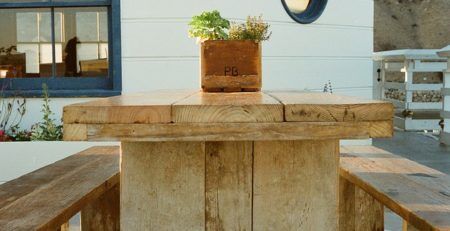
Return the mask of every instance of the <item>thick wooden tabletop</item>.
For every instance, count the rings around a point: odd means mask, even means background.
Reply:
[[[164,90],[152,92],[119,96],[97,100],[85,103],[75,104],[64,107],[64,139],[70,141],[82,140],[103,141],[202,141],[267,140],[332,139],[390,137],[393,131],[392,123],[393,113],[393,104],[384,101],[364,100],[327,93],[284,91],[228,93],[205,93],[197,91],[181,90]]]

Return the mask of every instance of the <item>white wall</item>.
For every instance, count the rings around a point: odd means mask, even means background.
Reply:
[[[304,25],[293,22],[286,13],[280,1],[243,0],[173,0],[169,1],[151,0],[122,0],[122,20],[123,88],[124,92],[142,91],[161,88],[199,88],[198,46],[195,40],[187,37],[188,23],[192,16],[206,10],[218,9],[224,17],[243,21],[248,14],[261,15],[271,24],[272,38],[263,44],[263,88],[268,89],[322,89],[325,82],[331,80],[334,88],[342,93],[354,95],[353,89],[358,88],[358,96],[370,98],[372,94],[372,63],[371,59],[373,39],[373,0],[330,0],[322,17],[312,24]]]

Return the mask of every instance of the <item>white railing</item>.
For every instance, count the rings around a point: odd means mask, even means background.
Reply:
[[[444,71],[443,80],[443,86],[442,90],[443,104],[442,109],[441,116],[443,119],[443,128],[441,132],[441,137],[440,139],[442,144],[450,145],[450,45],[448,45],[448,46],[440,50],[438,53],[439,56],[447,59],[447,63],[448,63],[447,67]]]
[[[414,94],[423,94],[423,92],[434,92],[439,94],[444,84],[440,83],[419,83],[414,81],[414,75],[418,73],[431,72],[441,73],[447,66],[446,59],[437,55],[437,50],[430,49],[426,50],[398,50],[379,52],[375,53],[373,57],[379,67],[378,72],[374,77],[374,96],[378,99],[390,101],[395,105],[397,113],[394,119],[395,126],[406,130],[440,130],[439,121],[439,113],[442,108],[442,102],[439,97],[433,97],[432,100],[422,102],[414,98]],[[401,73],[403,79],[396,81],[387,81],[389,74]],[[424,112],[426,116],[416,116]]]

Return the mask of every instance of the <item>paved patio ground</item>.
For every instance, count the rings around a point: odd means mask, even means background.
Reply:
[[[439,144],[436,136],[429,133],[408,132],[396,131],[393,138],[387,139],[373,139],[373,145],[393,153],[400,156],[407,158],[450,175],[450,148]],[[385,213],[385,230],[394,231],[402,231],[402,219],[390,211],[386,210]]]

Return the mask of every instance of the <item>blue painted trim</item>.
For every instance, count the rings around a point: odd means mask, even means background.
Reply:
[[[281,0],[283,6],[290,17],[295,21],[302,24],[309,24],[317,20],[322,14],[325,9],[327,4],[327,0],[309,0],[311,1],[305,11],[298,13],[291,12],[285,1],[286,0]]]
[[[74,98],[81,98],[102,97],[109,97],[114,96],[121,95],[121,91],[105,90],[91,90],[48,90],[50,97]],[[18,91],[10,90],[8,91],[3,91],[1,94],[2,97],[17,97],[38,98],[42,98],[43,94],[42,90],[36,90]]]
[[[122,87],[121,45],[120,0],[100,0],[73,2],[54,2],[54,0],[48,0],[48,2],[14,3],[0,3],[0,8],[26,8],[30,7],[37,8],[51,8],[53,11],[55,7],[81,7],[104,6],[108,7],[108,27],[109,61],[109,77],[79,77],[81,78],[67,77],[33,78],[0,79],[0,85],[4,91],[5,96],[11,96],[19,94],[28,97],[39,97],[42,93],[42,84],[46,83],[52,93],[51,96],[66,97],[74,97],[78,96],[85,97],[99,97],[116,95],[120,94]],[[54,42],[54,30],[52,33],[52,39]],[[52,69],[56,68],[54,63]],[[53,69],[53,73],[57,72]]]
[[[95,0],[91,1],[69,2],[56,2],[52,1],[44,2],[12,2],[15,0],[11,0],[11,2],[5,3],[0,3],[0,8],[38,8],[59,7],[79,7],[100,6],[107,6],[111,5],[111,0]]]
[[[109,25],[110,30],[109,37],[109,44],[110,48],[109,49],[113,51],[111,55],[110,51],[110,60],[112,60],[110,63],[110,75],[112,75],[113,90],[118,91],[122,91],[122,61],[121,56],[122,58],[121,51],[121,17],[120,0],[112,0],[111,4],[111,8],[108,15],[109,19]]]

